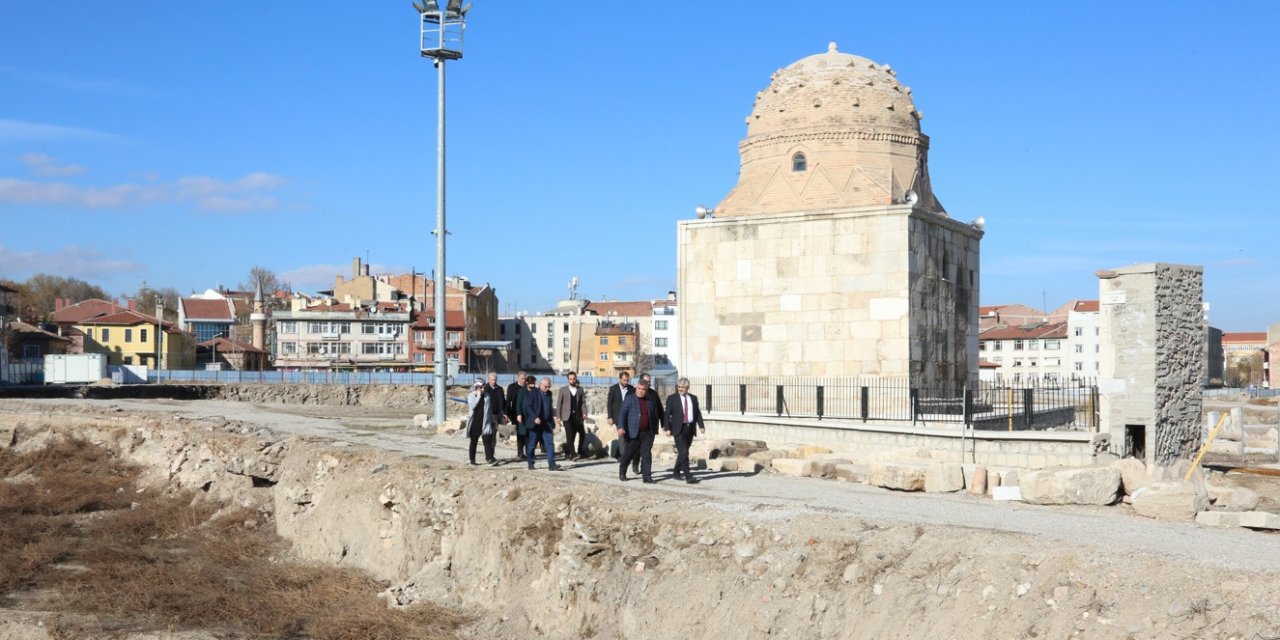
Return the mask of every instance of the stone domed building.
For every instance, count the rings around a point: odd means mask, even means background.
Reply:
[[[740,147],[741,165],[738,184],[706,218],[678,223],[683,373],[693,376],[873,376],[910,380],[913,387],[956,388],[977,377],[978,282],[980,226],[951,220],[932,191],[927,166],[929,138],[920,131],[921,114],[914,106],[910,88],[901,84],[890,66],[838,51],[833,42],[826,52],[806,57],[774,73],[769,86],[757,94]]]

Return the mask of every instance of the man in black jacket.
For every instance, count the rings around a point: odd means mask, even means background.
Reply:
[[[628,395],[634,392],[634,388],[630,384],[630,376],[629,372],[624,371],[619,374],[619,382],[609,387],[607,398],[607,421],[610,426],[615,428],[619,425],[618,418],[623,402]],[[639,462],[637,459],[632,469],[634,473],[639,474]]]
[[[674,473],[676,479],[683,479],[688,483],[697,483],[691,473],[688,456],[690,446],[697,430],[705,434],[705,426],[696,396],[688,392],[690,384],[688,378],[681,378],[677,383],[677,391],[668,397],[666,405],[666,434],[674,437],[677,453],[677,457]]]
[[[637,459],[641,468],[644,483],[654,483],[651,474],[651,459],[654,437],[663,426],[665,419],[658,407],[656,396],[648,394],[648,387],[644,382],[640,382],[632,393],[626,397],[620,410],[616,427],[618,436],[626,441],[626,447],[619,465],[619,478],[622,482],[627,480],[626,472],[627,466]]]

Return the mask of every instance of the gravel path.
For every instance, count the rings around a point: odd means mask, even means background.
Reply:
[[[1280,572],[1280,541],[1272,534],[1241,529],[1214,529],[1186,523],[1168,523],[1138,517],[1127,507],[1049,507],[992,500],[964,494],[899,493],[859,484],[804,478],[731,472],[699,474],[703,482],[695,486],[669,481],[665,469],[654,475],[660,482],[650,487],[634,481],[620,486],[616,478],[616,463],[610,460],[566,464],[567,471],[554,476],[560,481],[604,483],[631,490],[662,491],[708,507],[759,518],[789,518],[799,513],[846,515],[874,523],[954,526],[1056,540],[1068,545],[1097,547],[1099,553],[1161,556],[1191,563],[1249,572]],[[65,400],[39,402],[44,405],[115,407],[132,412],[175,412],[197,417],[220,417],[263,426],[279,433],[335,439],[415,455],[425,455],[465,464],[467,440],[459,437],[434,436],[412,429],[357,429],[342,425],[351,412],[330,419],[298,414],[297,407],[271,407],[224,401]],[[509,447],[499,446],[499,457],[512,461],[498,467],[503,473],[524,469]],[[548,474],[542,461],[535,473]]]

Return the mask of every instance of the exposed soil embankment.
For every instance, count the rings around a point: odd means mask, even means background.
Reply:
[[[848,518],[718,504],[713,494],[693,496],[643,490],[637,483],[600,485],[564,474],[464,468],[433,458],[415,458],[314,440],[284,439],[234,423],[46,412],[42,415],[0,414],[0,424],[24,421],[16,439],[36,437],[51,425],[75,426],[146,468],[144,479],[192,488],[249,504],[269,494],[279,531],[299,557],[359,568],[391,584],[386,597],[400,605],[431,601],[475,613],[474,637],[651,638],[734,636],[740,638],[1140,638],[1271,637],[1280,635],[1280,584],[1275,573],[1245,573],[1139,553],[1103,554],[1096,545],[1068,546],[1022,535],[943,526],[894,526]],[[1269,537],[1251,537],[1252,544],[1269,544]]]

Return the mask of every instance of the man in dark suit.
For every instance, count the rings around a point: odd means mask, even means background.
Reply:
[[[555,425],[555,406],[550,389],[551,383],[550,378],[543,377],[537,389],[531,389],[526,392],[522,414],[522,420],[528,431],[529,440],[526,451],[528,468],[533,469],[535,465],[535,442],[542,441],[546,452],[548,469],[554,471],[563,470],[556,463],[553,436]]]
[[[566,441],[565,454],[571,460],[577,460],[586,455],[586,434],[584,425],[585,407],[585,391],[578,383],[576,372],[568,372],[568,384],[560,388],[557,396],[556,410],[560,423],[564,428]]]
[[[624,400],[629,395],[634,392],[634,388],[630,384],[630,376],[629,372],[624,371],[619,374],[619,382],[609,387],[607,399],[607,421],[610,426],[616,428],[621,424],[618,420],[618,415]],[[639,464],[638,459],[633,467],[633,473],[639,474]]]
[[[510,423],[517,431],[517,439],[516,446],[518,459],[525,460],[524,450],[527,436],[520,436],[519,433],[521,420],[520,416],[522,409],[520,398],[521,393],[526,387],[526,378],[528,374],[524,371],[520,371],[514,381],[507,386],[505,393],[505,413]]]
[[[656,433],[662,428],[665,419],[658,407],[655,396],[648,393],[648,386],[641,381],[635,388],[635,392],[626,396],[619,411],[617,429],[618,436],[625,440],[626,446],[619,467],[619,480],[627,481],[626,470],[630,463],[638,457],[644,483],[653,483],[651,472],[652,463],[651,459],[652,447]]]
[[[666,405],[666,434],[674,437],[677,453],[677,457],[674,473],[676,479],[682,479],[691,484],[697,482],[690,470],[688,452],[696,431],[700,431],[705,434],[705,426],[696,396],[688,392],[690,384],[688,378],[681,378],[677,383],[677,391],[668,397]]]

